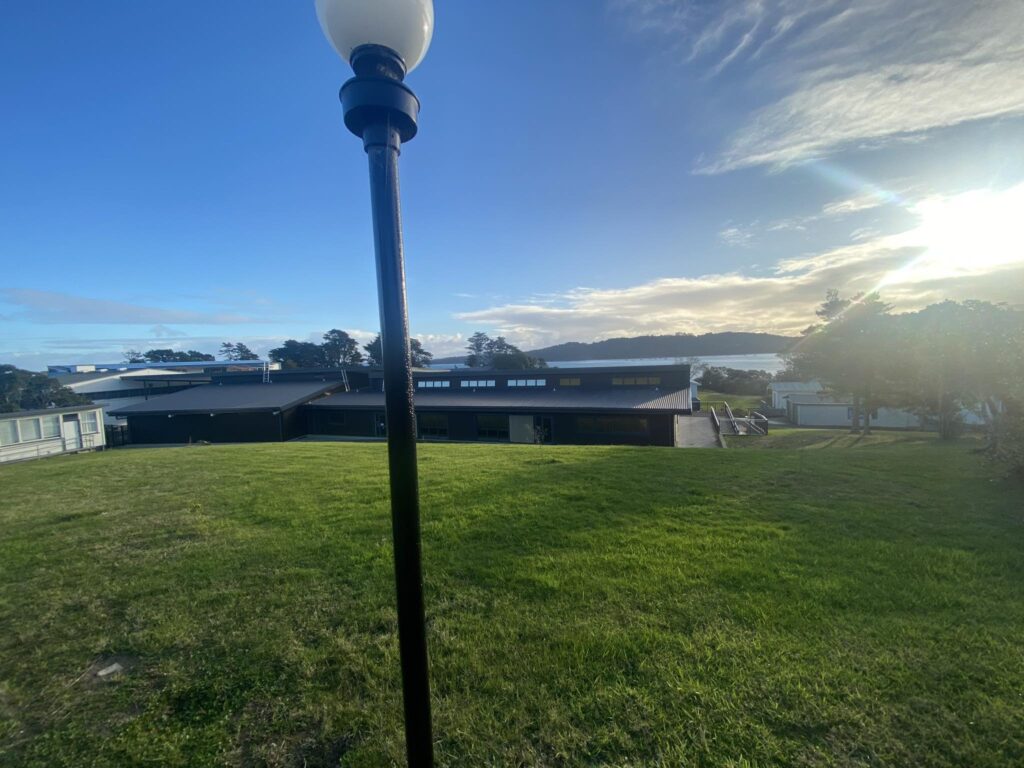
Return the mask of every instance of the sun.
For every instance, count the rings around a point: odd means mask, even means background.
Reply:
[[[1006,190],[977,190],[947,197],[926,199],[914,205],[910,210],[920,218],[918,226],[901,237],[906,245],[925,248],[922,254],[908,268],[916,280],[933,279],[968,274],[988,273],[1016,263],[1024,263],[1024,183]]]

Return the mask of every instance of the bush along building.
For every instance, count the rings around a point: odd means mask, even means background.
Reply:
[[[689,365],[669,366],[535,369],[518,371],[473,369],[419,370],[413,374],[419,437],[425,440],[477,441],[518,443],[676,445],[676,419],[692,414]],[[277,371],[269,382],[220,377],[207,384],[117,410],[116,415],[127,420],[133,443],[238,442],[286,440],[304,436],[379,439],[387,436],[381,373],[369,368],[352,368],[341,371]]]

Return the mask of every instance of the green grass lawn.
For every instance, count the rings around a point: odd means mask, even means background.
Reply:
[[[1001,478],[965,445],[906,439],[842,450],[700,450],[439,445],[421,446],[426,586],[438,763],[445,766],[1003,766],[1024,764],[1024,515],[1020,486]],[[311,443],[115,451],[0,467],[0,766],[387,766],[403,757],[384,445]],[[117,661],[126,671],[101,680],[97,671]]]

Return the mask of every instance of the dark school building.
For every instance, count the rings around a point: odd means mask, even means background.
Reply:
[[[526,443],[676,445],[676,418],[692,413],[689,365],[646,367],[556,368],[509,371],[466,369],[416,372],[414,379],[417,420],[420,439]],[[340,391],[304,406],[310,434],[361,437],[385,437],[384,394],[375,386],[369,391]]]
[[[518,443],[676,445],[677,419],[692,413],[689,365],[641,367],[557,368],[505,371],[472,369],[414,371],[415,404],[421,440],[480,441]],[[254,377],[221,377],[207,384],[117,410],[116,415],[127,418],[132,443],[237,442],[286,440],[304,436],[331,436],[373,439],[387,436],[381,371],[365,368],[313,381],[319,373],[310,371],[285,375],[275,371],[272,384]]]
[[[118,418],[126,418],[130,442],[136,444],[177,444],[202,441],[215,442],[264,442],[289,440],[306,434],[306,420],[299,407],[344,386],[340,380],[327,381],[232,384],[206,384],[124,407],[113,412]]]

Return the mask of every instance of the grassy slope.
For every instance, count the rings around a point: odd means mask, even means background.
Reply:
[[[1024,566],[1020,488],[997,480],[963,447],[924,442],[845,451],[752,451],[432,445],[421,447],[427,592],[439,764],[464,766],[721,765],[1004,765],[1024,763]],[[402,741],[383,445],[294,444],[123,451],[0,467],[0,765],[386,765],[401,758]],[[103,683],[93,673],[114,658],[129,668],[125,676]]]
[[[727,402],[736,416],[746,415],[751,411],[761,409],[763,398],[758,396],[729,394],[723,394],[708,390],[700,389],[699,394],[703,409],[714,405],[717,409],[719,403]]]
[[[912,431],[877,429],[870,435],[851,434],[848,429],[779,428],[772,426],[767,436],[728,436],[728,448],[744,448],[798,450],[843,449],[871,450],[899,446],[909,447],[918,446],[923,450],[927,450],[936,443],[936,433]],[[961,444],[962,448],[969,450],[980,445],[976,438],[967,437]],[[978,467],[978,471],[985,472],[985,467]]]

